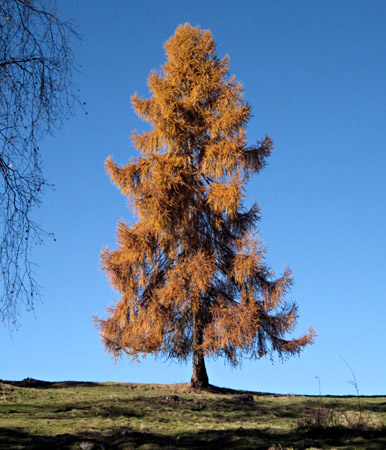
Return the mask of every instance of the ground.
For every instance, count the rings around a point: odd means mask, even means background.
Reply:
[[[29,379],[20,382],[0,381],[0,449],[81,449],[85,450],[120,449],[262,449],[267,450],[302,449],[357,449],[380,450],[386,448],[386,397],[314,397],[271,394],[241,391],[211,387],[207,390],[192,389],[189,384],[166,385],[118,383],[45,382]]]

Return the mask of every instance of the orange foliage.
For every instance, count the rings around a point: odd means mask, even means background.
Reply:
[[[249,211],[243,204],[243,189],[250,175],[261,171],[272,148],[272,141],[267,137],[253,146],[247,147],[245,128],[251,113],[250,107],[243,99],[242,85],[229,76],[229,57],[220,59],[216,56],[214,40],[210,32],[186,24],[179,27],[165,45],[167,60],[160,72],[151,72],[148,81],[151,99],[143,99],[134,94],[132,103],[137,115],[151,124],[151,130],[141,134],[133,133],[131,142],[141,155],[120,168],[108,157],[105,167],[111,179],[130,200],[139,220],[134,224],[118,223],[117,250],[105,249],[102,254],[102,264],[112,286],[121,296],[120,301],[108,310],[106,319],[96,319],[105,347],[117,357],[125,353],[135,358],[140,354],[152,353],[183,359],[198,352],[203,356],[224,355],[232,364],[238,364],[243,353],[258,358],[275,350],[281,355],[298,353],[304,346],[313,342],[313,331],[293,340],[285,337],[296,326],[297,306],[286,301],[286,294],[292,282],[291,273],[288,269],[277,279],[265,261],[265,248],[256,236],[256,226],[259,210],[255,204]]]

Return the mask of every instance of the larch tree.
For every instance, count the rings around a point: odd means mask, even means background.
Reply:
[[[243,203],[244,187],[250,176],[263,168],[272,148],[272,141],[267,137],[253,146],[247,146],[246,127],[252,108],[243,100],[242,86],[229,72],[229,57],[217,58],[213,36],[209,32],[186,24],[178,27],[174,35],[164,45],[167,59],[160,72],[152,71],[148,79],[151,95],[150,100],[132,96],[132,104],[139,117],[150,123],[151,129],[140,134],[133,132],[132,143],[141,155],[120,168],[108,157],[105,167],[111,179],[130,200],[137,217],[136,224],[119,223],[117,233],[118,248],[114,250],[105,249],[101,255],[102,265],[112,286],[121,296],[121,300],[109,308],[105,319],[96,319],[105,348],[117,358],[125,354],[135,359],[140,355],[153,354],[181,360],[193,357],[192,385],[196,387],[209,386],[204,357],[224,356],[232,365],[238,365],[244,355],[255,358],[276,352],[282,357],[296,354],[313,341],[314,330],[296,338],[286,338],[297,322],[297,304],[286,301],[286,294],[292,282],[291,272],[287,269],[277,279],[265,260],[266,249],[258,237],[256,225],[259,218],[259,208],[255,203],[249,210]]]

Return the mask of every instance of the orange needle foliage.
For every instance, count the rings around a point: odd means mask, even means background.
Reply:
[[[208,383],[204,357],[222,355],[233,365],[237,365],[244,353],[256,359],[276,351],[282,356],[296,354],[306,345],[313,342],[313,329],[299,338],[286,339],[285,335],[294,329],[297,319],[297,305],[285,301],[286,293],[292,282],[289,269],[277,280],[265,260],[265,249],[255,234],[260,209],[255,204],[248,210],[243,204],[244,186],[250,175],[261,170],[273,147],[268,136],[254,146],[247,146],[246,126],[251,114],[250,106],[243,100],[242,85],[229,75],[229,57],[220,59],[216,56],[214,40],[210,32],[186,24],[179,27],[165,45],[167,60],[159,73],[154,71],[149,75],[150,100],[132,96],[132,104],[137,114],[151,124],[151,131],[132,134],[132,144],[142,154],[121,168],[107,158],[106,168],[111,179],[131,201],[139,220],[134,224],[119,223],[117,234],[118,246],[116,250],[105,249],[102,254],[102,264],[112,286],[121,296],[121,301],[108,309],[107,319],[97,321],[105,347],[117,358],[124,353],[133,357],[150,353],[183,360],[193,355],[193,385],[205,387]]]

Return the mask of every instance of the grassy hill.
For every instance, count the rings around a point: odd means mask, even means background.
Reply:
[[[267,450],[302,449],[386,449],[386,397],[314,397],[266,394],[217,388],[213,387],[206,391],[194,390],[187,384],[168,385],[117,383],[43,382],[26,378],[23,382],[0,381],[0,449],[81,449],[85,450],[120,449],[262,449]]]

